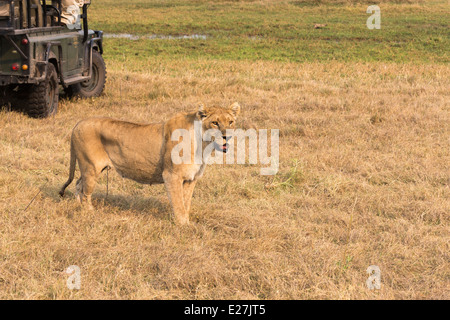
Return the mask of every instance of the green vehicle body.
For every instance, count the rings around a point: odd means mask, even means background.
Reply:
[[[16,30],[6,33],[1,33],[0,44],[0,85],[18,84],[27,83],[37,83],[45,79],[45,66],[49,63],[53,63],[57,68],[59,77],[62,85],[69,85],[88,80],[90,76],[91,65],[90,65],[92,50],[96,50],[102,53],[102,32],[89,30],[88,33],[87,41],[83,43],[84,32],[76,30],[72,31],[63,26],[56,27]],[[16,63],[20,66],[19,70],[13,70],[12,67]],[[29,40],[27,45],[22,44],[23,39]],[[22,65],[28,65],[27,71],[22,69]]]
[[[83,28],[70,27],[61,24],[61,1],[52,1],[52,5],[46,5],[46,1],[42,1],[43,12],[52,12],[51,22],[49,24],[50,17],[43,15],[42,19],[44,26],[24,28],[24,21],[28,18],[22,15],[22,6],[26,5],[30,6],[30,1],[19,1],[10,0],[2,2],[10,3],[11,14],[9,19],[0,19],[0,94],[2,89],[10,89],[22,85],[37,85],[44,82],[48,77],[49,63],[56,68],[58,83],[67,91],[76,84],[88,83],[93,75],[93,54],[103,54],[103,31],[88,30],[87,15],[88,4],[84,4],[81,17]],[[13,9],[17,4],[21,5],[19,17],[13,15]],[[9,99],[8,95],[3,92],[3,98]]]

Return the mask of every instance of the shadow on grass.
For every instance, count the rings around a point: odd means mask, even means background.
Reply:
[[[163,202],[158,199],[154,197],[146,197],[131,195],[108,195],[106,198],[106,194],[93,194],[93,202],[94,206],[98,206],[111,207],[124,211],[134,211],[143,214],[149,214],[159,219],[165,220],[170,217],[170,208],[169,203]]]
[[[92,199],[93,206],[97,210],[110,210],[115,212],[120,211],[132,211],[141,214],[148,214],[153,216],[158,219],[165,220],[170,219],[171,208],[169,203],[161,201],[157,198],[153,197],[146,197],[134,195],[120,194],[107,195],[101,192],[94,192]],[[74,193],[67,189],[63,198],[59,196],[60,185],[45,185],[40,188],[39,194],[44,197],[48,198],[57,203],[65,201],[72,201],[77,204],[77,200]]]

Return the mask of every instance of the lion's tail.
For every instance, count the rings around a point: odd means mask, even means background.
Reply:
[[[62,187],[59,193],[60,196],[63,197],[65,192],[65,190],[71,183],[73,181],[76,167],[76,156],[73,144],[73,139],[71,139],[70,161],[70,166],[69,177],[65,184]]]

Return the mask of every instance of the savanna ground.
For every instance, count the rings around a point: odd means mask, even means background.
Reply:
[[[160,39],[105,39],[105,58],[108,69],[108,80],[104,96],[90,100],[62,100],[57,116],[39,121],[4,109],[0,115],[0,299],[449,299],[449,292],[449,116],[448,1],[299,1],[126,1],[94,1],[90,7],[91,26],[109,33],[129,33],[135,35],[158,35]],[[210,165],[194,193],[190,227],[175,226],[170,216],[170,206],[163,186],[144,186],[109,172],[108,195],[106,173],[102,176],[94,194],[95,213],[80,208],[74,198],[74,183],[62,200],[57,192],[67,178],[69,162],[69,138],[72,127],[83,117],[108,116],[139,122],[155,122],[167,119],[175,112],[194,109],[199,101],[225,106],[237,100],[242,105],[241,126],[280,130],[280,170],[276,176],[260,176],[260,165]],[[366,7],[377,2],[382,12],[381,30],[366,29]],[[72,264],[81,268],[81,290],[68,290],[66,268]],[[381,268],[381,290],[368,290],[366,269],[372,264]],[[199,39],[162,39],[162,35],[180,36],[194,34],[207,36]],[[324,29],[313,29],[314,23],[328,24]]]

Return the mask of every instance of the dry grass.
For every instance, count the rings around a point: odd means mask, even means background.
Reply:
[[[135,66],[131,61],[120,64],[108,60],[109,78],[105,95],[95,100],[62,102],[58,114],[52,119],[34,120],[13,112],[0,112],[0,299],[353,299],[449,299],[449,218],[449,67],[440,65],[421,66],[389,64],[305,64],[192,61],[167,62],[153,59],[143,66]],[[62,200],[56,194],[68,173],[70,131],[77,121],[88,116],[101,115],[143,122],[159,121],[178,111],[192,109],[198,101],[222,105],[238,100],[243,107],[241,122],[263,128],[280,128],[280,173],[274,177],[259,176],[259,166],[247,165],[210,166],[195,190],[191,217],[194,222],[189,228],[174,225],[168,213],[170,208],[163,186],[143,186],[109,172],[109,194],[106,199],[106,174],[102,177],[94,195],[95,213],[80,209],[73,197],[74,185],[69,186],[67,197]],[[71,264],[81,267],[81,290],[67,290],[64,270]],[[368,265],[378,265],[381,270],[381,290],[371,291],[365,287]]]

